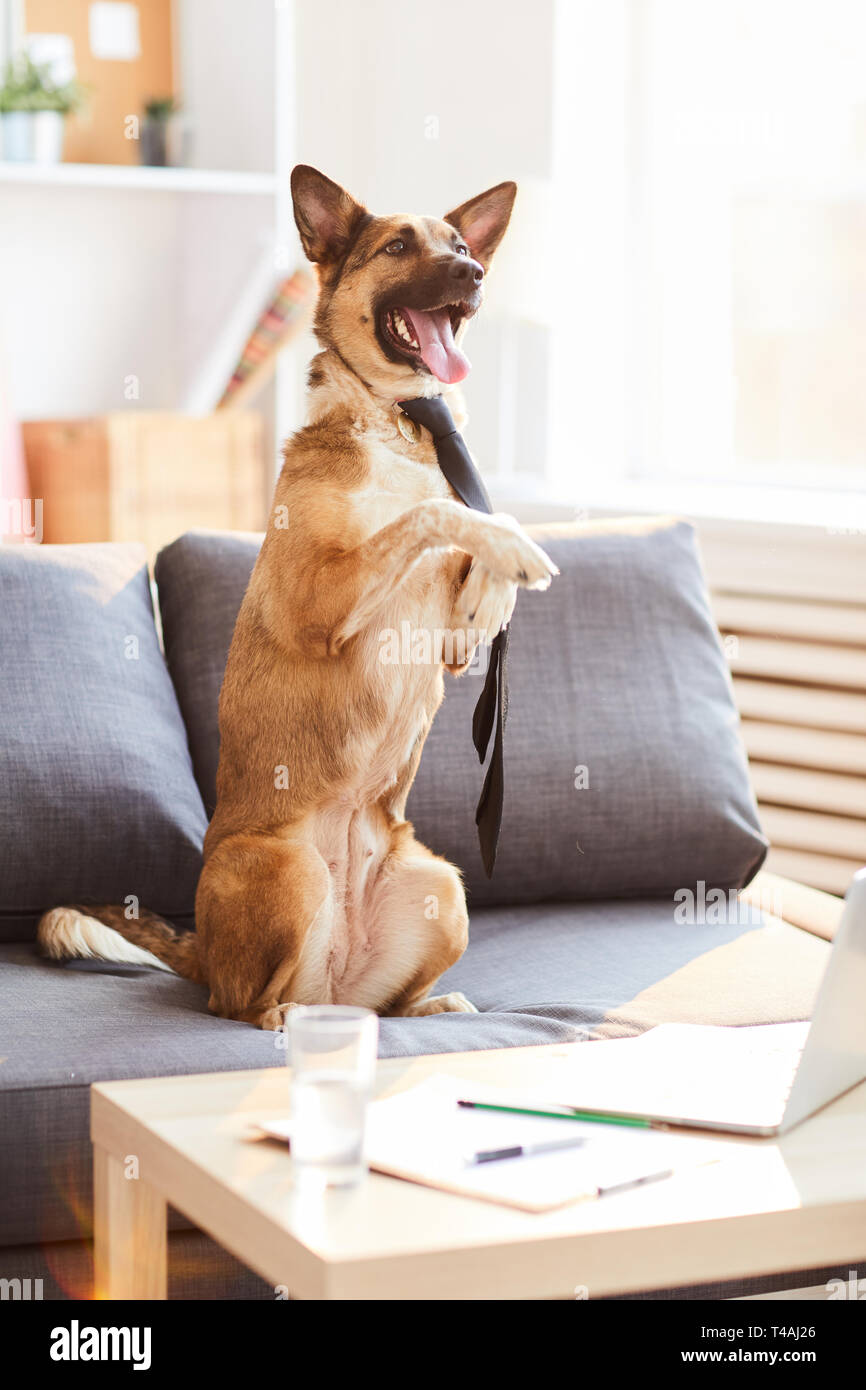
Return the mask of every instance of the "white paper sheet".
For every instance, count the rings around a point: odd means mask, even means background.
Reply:
[[[661,1179],[680,1166],[715,1160],[721,1147],[706,1140],[657,1132],[461,1108],[456,1104],[459,1097],[494,1101],[511,1095],[498,1088],[460,1081],[443,1073],[405,1091],[369,1105],[365,1151],[372,1169],[433,1187],[538,1213],[599,1195],[600,1191]],[[558,1140],[572,1134],[585,1140],[583,1147],[477,1165],[467,1164],[466,1155],[481,1150]],[[259,1127],[274,1138],[289,1138],[290,1121],[266,1122]]]

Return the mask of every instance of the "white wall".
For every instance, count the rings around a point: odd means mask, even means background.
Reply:
[[[175,51],[180,57],[176,80],[192,130],[190,163],[195,167],[270,172],[274,167],[274,74],[273,57],[275,0],[174,0]]]
[[[1,186],[0,191],[0,303],[13,406],[21,418],[80,416],[124,407],[124,377],[135,373],[141,383],[140,407],[157,408],[171,404],[177,355],[176,310],[178,287],[174,198],[108,190]]]
[[[530,7],[516,0],[438,0],[434,6],[414,0],[296,0],[298,111],[298,158],[321,167],[380,212],[409,208],[441,215],[463,199],[503,179],[548,174],[550,157],[553,0],[538,0]],[[429,117],[438,122],[437,133],[430,139]]]

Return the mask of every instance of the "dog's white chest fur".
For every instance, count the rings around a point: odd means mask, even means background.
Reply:
[[[370,468],[368,481],[355,494],[359,511],[363,512],[365,524],[370,526],[369,535],[379,530],[418,502],[434,498],[447,498],[453,496],[449,485],[438,465],[432,443],[421,440],[415,445],[406,444],[395,428],[394,442],[376,438],[365,442]]]

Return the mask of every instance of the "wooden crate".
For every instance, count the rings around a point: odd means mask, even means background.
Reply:
[[[43,540],[48,543],[95,541],[140,541],[151,555],[188,529],[263,529],[272,481],[266,464],[261,417],[253,412],[225,412],[195,419],[171,413],[128,411],[87,419],[24,422],[22,428],[32,496],[43,500]]]

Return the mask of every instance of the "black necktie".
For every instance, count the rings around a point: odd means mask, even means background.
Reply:
[[[504,786],[503,763],[503,735],[507,709],[507,685],[506,678],[507,630],[502,630],[493,641],[485,683],[473,715],[473,741],[481,763],[485,759],[495,719],[496,729],[491,758],[476,811],[476,817],[483,864],[488,878],[492,877],[502,816]],[[487,491],[462,437],[456,429],[448,406],[440,395],[430,398],[418,398],[399,402],[401,409],[413,421],[429,430],[433,438],[439,466],[444,476],[468,507],[489,513],[493,510]]]

